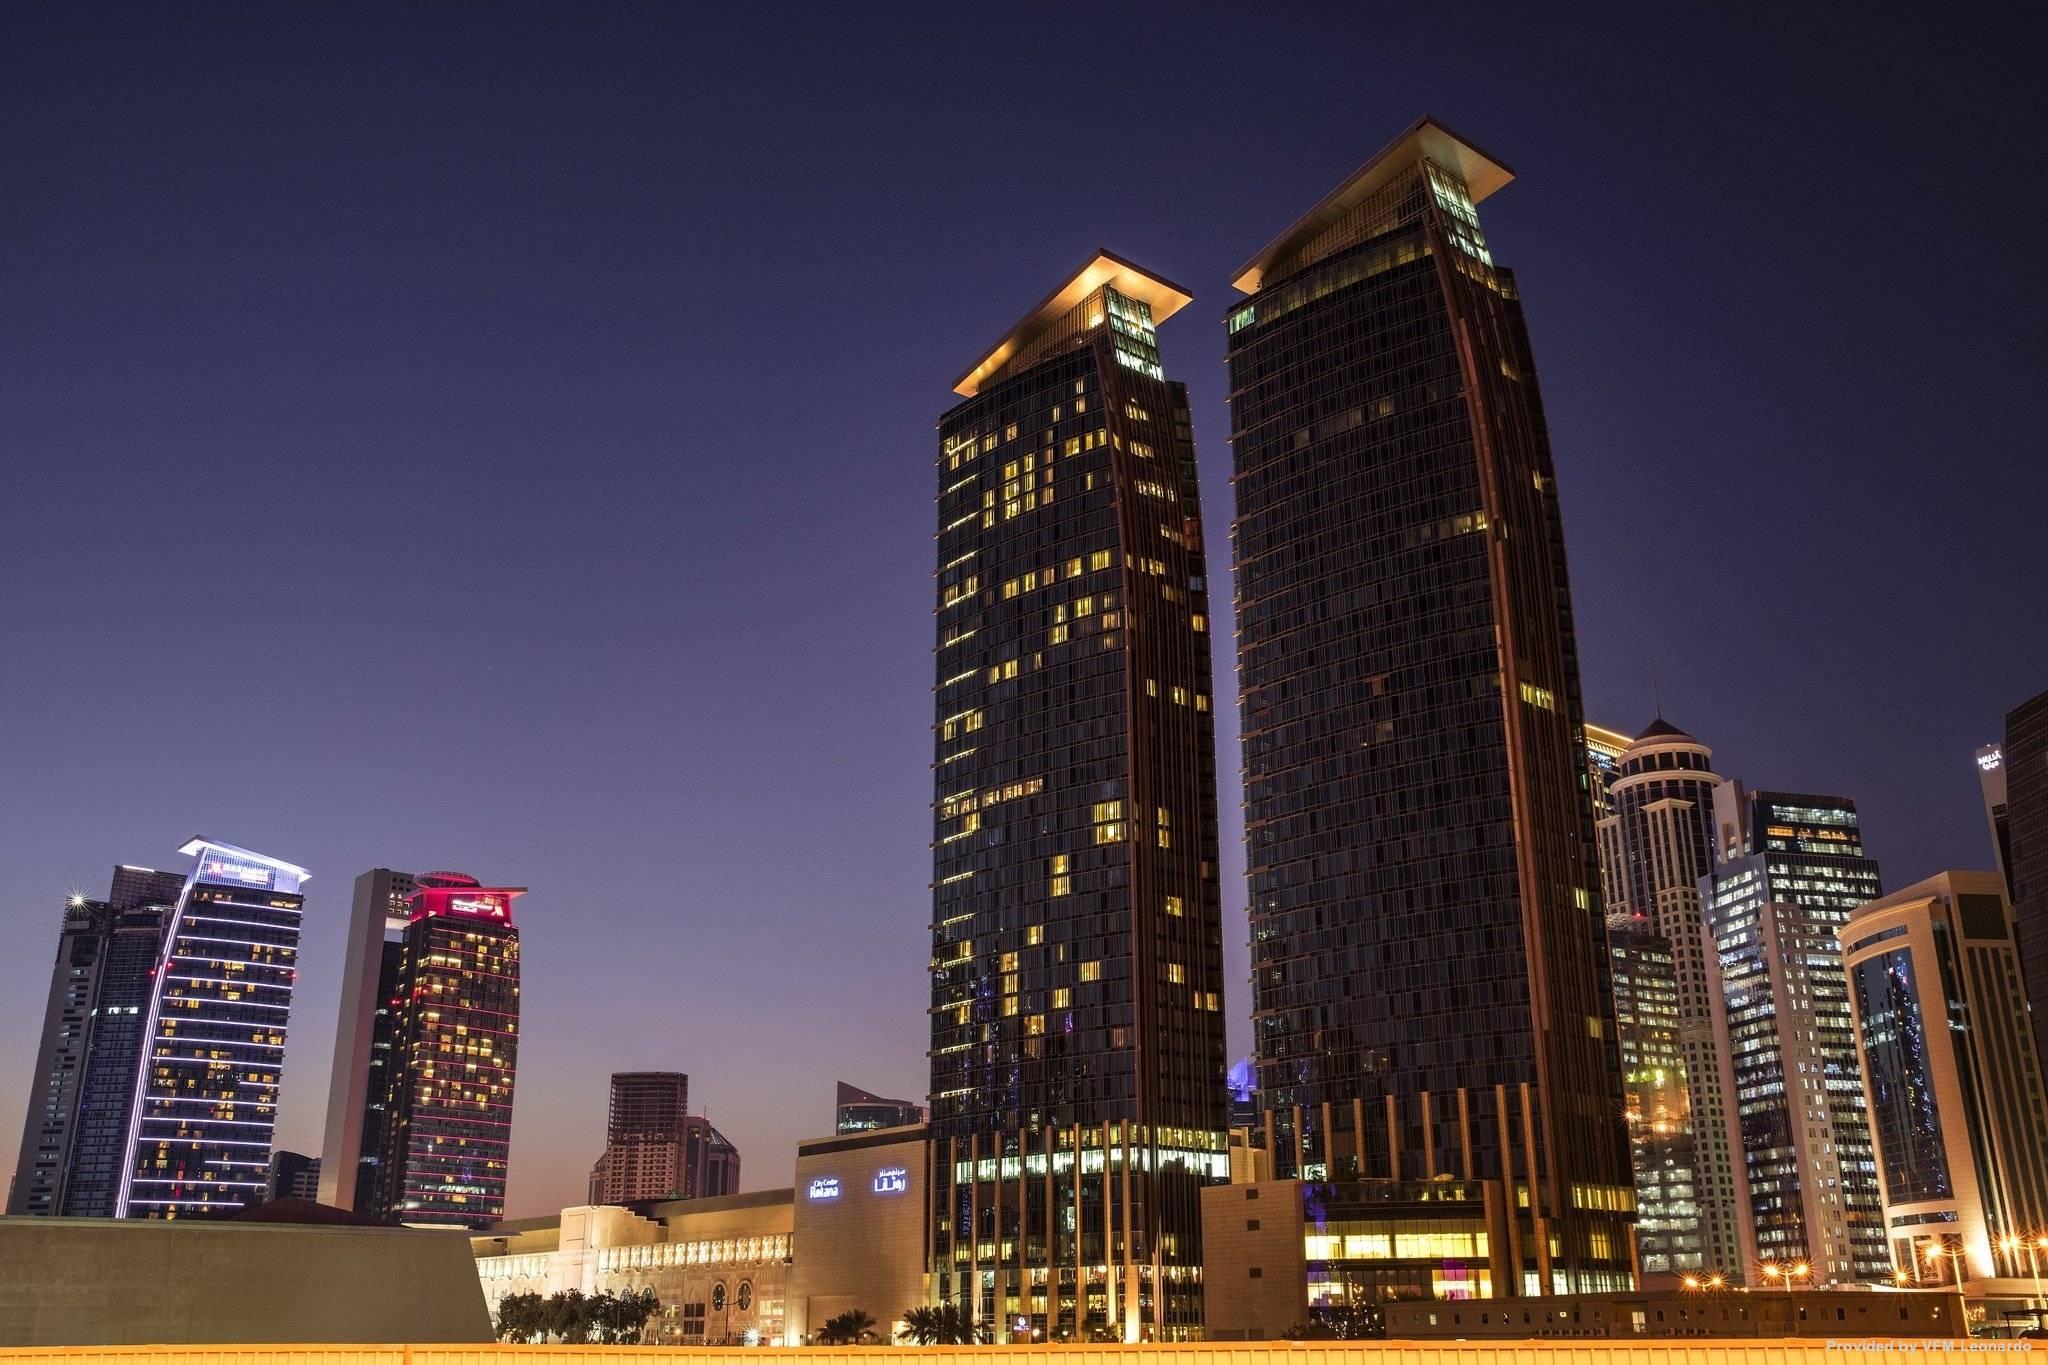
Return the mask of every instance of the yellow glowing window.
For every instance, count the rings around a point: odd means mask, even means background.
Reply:
[[[1004,996],[1003,1007],[1003,1013],[1005,1017],[1013,1017],[1020,1013],[1018,998],[1013,994]]]
[[[956,584],[946,589],[942,598],[943,606],[949,608],[978,591],[978,577],[971,575]]]
[[[1065,875],[1060,875],[1049,878],[1049,895],[1055,897],[1065,896],[1071,894],[1072,888],[1072,877]]]
[[[1545,710],[1555,710],[1554,696],[1551,691],[1525,681],[1520,684],[1521,698],[1524,702]]]
[[[1182,898],[1168,895],[1164,899],[1164,911],[1168,916],[1180,917],[1184,915],[1184,907]]]
[[[1095,841],[1098,845],[1119,842],[1125,837],[1125,828],[1121,822],[1109,822],[1095,826]]]
[[[1084,562],[1082,558],[1077,557],[1067,561],[1066,570],[1066,576],[1070,578],[1080,576],[1084,571]]]
[[[1056,624],[1049,629],[1047,641],[1048,645],[1058,645],[1066,642],[1069,638],[1070,627],[1065,624]]]
[[[1186,973],[1184,965],[1179,963],[1170,962],[1165,965],[1165,977],[1170,983],[1179,984],[1184,984],[1186,979]]]
[[[1025,1018],[1025,1031],[1027,1035],[1042,1035],[1045,1031],[1045,1018],[1043,1014],[1035,1014]]]
[[[989,674],[989,682],[993,683],[1017,677],[1019,673],[1019,660],[1011,659],[991,667]]]
[[[1082,982],[1095,982],[1101,980],[1101,964],[1099,959],[1078,964],[1078,980]]]
[[[1042,945],[1044,932],[1043,925],[1032,925],[1027,927],[1025,940],[1028,945]]]
[[[1055,988],[1051,994],[1051,1006],[1055,1009],[1062,1009],[1069,1008],[1071,1003],[1071,991],[1067,988]]]
[[[1112,552],[1107,550],[1099,550],[1091,554],[1089,566],[1091,570],[1101,570],[1110,568],[1112,564]]]

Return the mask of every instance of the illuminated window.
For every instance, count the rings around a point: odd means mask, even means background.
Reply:
[[[1103,570],[1112,567],[1112,552],[1107,550],[1101,550],[1091,553],[1089,566],[1091,570]]]
[[[1170,916],[1181,917],[1184,913],[1184,908],[1182,898],[1169,895],[1164,898],[1164,912]]]
[[[1078,967],[1078,979],[1082,982],[1095,982],[1101,980],[1101,964],[1099,960],[1080,963]]]
[[[1524,680],[1520,685],[1521,698],[1524,702],[1545,710],[1555,710],[1555,701],[1551,690],[1535,686]]]

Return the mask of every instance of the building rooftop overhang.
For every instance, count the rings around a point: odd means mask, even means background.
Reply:
[[[210,851],[259,865],[295,876],[300,883],[310,880],[311,874],[307,869],[277,858],[203,836],[195,836],[179,848],[179,854],[196,857]]]
[[[1089,261],[1016,324],[972,367],[954,384],[954,391],[966,398],[977,395],[985,381],[1052,324],[1076,307],[1082,300],[1106,285],[1149,306],[1155,326],[1161,323],[1192,301],[1192,295],[1185,289],[1105,249],[1099,249]]]
[[[1418,159],[1426,158],[1459,173],[1475,205],[1508,183],[1514,176],[1513,171],[1431,116],[1424,116],[1381,150],[1252,258],[1232,281],[1234,287],[1248,295],[1261,289],[1268,269],[1367,198]]]

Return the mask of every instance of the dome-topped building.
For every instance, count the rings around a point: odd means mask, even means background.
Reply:
[[[1611,924],[1629,928],[1612,936],[1615,952],[1625,955],[1645,930],[1667,944],[1677,997],[1678,1049],[1683,1058],[1686,1116],[1692,1139],[1696,1244],[1704,1269],[1735,1275],[1754,1260],[1754,1240],[1735,1109],[1732,1068],[1725,1047],[1725,1013],[1717,958],[1707,928],[1699,882],[1712,868],[1714,788],[1723,780],[1713,771],[1710,748],[1659,714],[1619,756],[1607,791],[1608,813],[1596,822],[1604,901]],[[1672,1236],[1671,1244],[1690,1256],[1684,1237]],[[1630,970],[1630,962],[1617,959],[1616,974]]]

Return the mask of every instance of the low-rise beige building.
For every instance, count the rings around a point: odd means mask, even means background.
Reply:
[[[833,1316],[858,1309],[874,1319],[876,1340],[892,1340],[906,1309],[924,1303],[930,1222],[928,1130],[920,1125],[815,1139],[799,1144],[795,1187],[721,1197],[564,1209],[559,1215],[503,1222],[471,1236],[477,1274],[493,1316],[505,1296],[522,1292],[548,1296],[573,1289],[586,1295],[651,1290],[662,1305],[645,1338],[655,1344],[705,1345],[804,1344]]]
[[[785,1339],[790,1345],[809,1342],[830,1318],[849,1311],[864,1311],[875,1321],[877,1338],[893,1340],[906,1309],[924,1303],[930,1227],[929,1147],[926,1127],[915,1125],[811,1140],[798,1145],[795,1192],[795,1254],[786,1309]]]
[[[792,1244],[792,1190],[782,1189],[713,1198],[658,1202],[633,1206],[583,1206],[563,1210],[560,1215],[503,1222],[471,1236],[477,1274],[493,1316],[505,1295],[526,1292],[547,1296],[572,1289],[590,1295],[652,1289],[662,1308],[647,1334],[649,1342],[694,1345],[731,1345],[781,1342]]]

